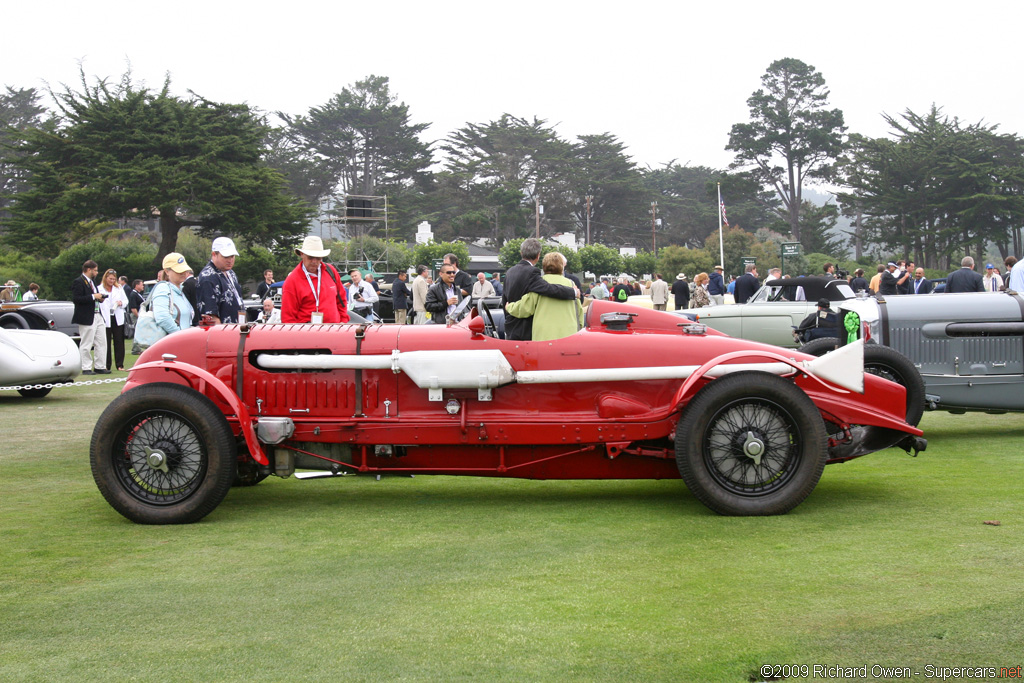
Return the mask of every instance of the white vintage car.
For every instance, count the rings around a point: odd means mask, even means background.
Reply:
[[[22,330],[0,329],[0,389],[19,387],[18,392],[26,398],[39,398],[48,394],[52,389],[35,385],[70,383],[81,373],[81,358],[78,346],[72,338],[60,332],[44,330]]]

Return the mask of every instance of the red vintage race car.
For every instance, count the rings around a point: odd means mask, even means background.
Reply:
[[[91,467],[99,489],[114,509],[135,522],[160,524],[196,522],[216,508],[233,485],[253,485],[267,476],[368,474],[438,474],[550,479],[682,478],[696,497],[714,511],[730,515],[771,515],[789,512],[812,492],[827,462],[843,461],[896,445],[915,452],[926,447],[920,430],[906,422],[906,392],[901,385],[863,372],[863,346],[855,343],[821,358],[730,337],[667,313],[596,300],[588,308],[582,331],[557,341],[528,342],[499,339],[483,306],[453,325],[224,325],[175,333],[149,348],[132,370],[123,393],[101,414],[91,441]]]

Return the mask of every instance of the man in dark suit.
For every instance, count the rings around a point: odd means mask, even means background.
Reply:
[[[529,292],[535,292],[540,295],[563,300],[571,300],[579,294],[575,288],[546,282],[536,265],[541,253],[541,243],[535,238],[527,238],[521,245],[521,261],[509,269],[506,275],[502,300],[503,307],[508,303],[518,301]],[[505,315],[505,330],[506,340],[532,340],[533,317],[521,318]]]
[[[951,273],[947,278],[946,286],[944,292],[949,293],[976,292],[985,292],[983,278],[979,273],[973,271],[974,263],[973,257],[965,256],[962,260],[960,269]]]
[[[895,295],[899,294],[898,288],[905,280],[910,275],[906,273],[897,273],[898,265],[893,262],[888,262],[886,270],[881,273],[881,277],[878,294],[883,295]]]
[[[933,289],[933,285],[929,279],[925,277],[923,268],[917,268],[915,272],[915,278],[910,288],[910,293],[915,294],[927,294],[931,293]]]
[[[406,324],[407,320],[407,312],[408,304],[411,292],[407,284],[407,279],[408,275],[407,271],[399,271],[397,278],[392,284],[392,296],[394,316],[396,324]]]
[[[90,259],[83,264],[81,275],[74,280],[71,285],[72,299],[74,306],[72,322],[79,325],[81,364],[83,374],[109,374],[110,370],[106,368],[106,325],[100,312],[100,305],[105,295],[100,292],[93,279],[98,275],[98,264]]]
[[[760,286],[755,264],[747,264],[745,268],[745,272],[736,282],[734,293],[735,303],[740,304],[745,303],[756,293]]]
[[[675,306],[677,310],[681,310],[687,308],[690,294],[689,286],[686,281],[686,277],[684,273],[678,273],[672,285],[671,292],[674,296]]]

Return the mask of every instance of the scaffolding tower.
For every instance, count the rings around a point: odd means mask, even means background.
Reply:
[[[333,197],[327,210],[331,215],[321,220],[320,238],[344,241],[349,241],[357,237],[362,237],[383,224],[385,241],[389,238],[389,216],[388,199],[386,195],[378,196],[345,194],[340,196]],[[352,268],[370,268],[375,272],[389,272],[389,245],[379,259],[368,259],[364,251],[357,259],[348,259],[343,263],[337,261],[336,266],[344,266],[346,271]]]

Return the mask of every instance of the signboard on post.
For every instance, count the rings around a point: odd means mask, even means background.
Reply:
[[[432,276],[435,280],[438,278],[438,274],[443,264],[443,259],[434,259],[432,263]]]
[[[749,256],[741,257],[742,262],[745,272],[747,265],[755,265],[756,261],[755,257]]]
[[[798,242],[789,242],[785,243],[782,243],[780,247],[782,265],[781,270],[784,276],[786,272],[785,266],[786,256],[795,257],[800,256],[801,250],[801,244]]]

